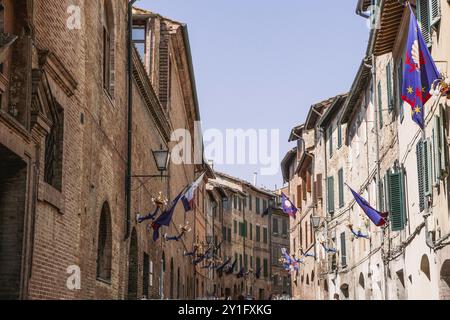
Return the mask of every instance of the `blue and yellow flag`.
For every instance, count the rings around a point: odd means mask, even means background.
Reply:
[[[423,130],[424,126],[424,106],[431,97],[430,90],[435,80],[440,78],[440,75],[433,60],[421,33],[415,16],[411,8],[408,3],[410,11],[410,18],[408,36],[406,47],[404,71],[403,75],[402,100],[409,104],[412,109],[412,118]]]

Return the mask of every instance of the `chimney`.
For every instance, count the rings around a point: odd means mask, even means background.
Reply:
[[[257,177],[258,173],[256,172],[252,173],[254,174],[254,183],[253,183],[256,188],[257,186]]]

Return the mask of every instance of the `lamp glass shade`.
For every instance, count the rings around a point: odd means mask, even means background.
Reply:
[[[154,158],[158,171],[163,172],[167,170],[169,158],[169,151],[167,150],[158,150],[156,151],[152,150]]]
[[[311,216],[311,222],[314,228],[319,228],[320,224],[320,222],[321,218],[318,216]]]

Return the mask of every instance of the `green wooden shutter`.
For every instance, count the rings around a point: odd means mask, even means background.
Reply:
[[[399,231],[404,229],[406,220],[406,200],[404,184],[404,175],[402,171],[403,170],[399,170],[395,172],[389,172],[388,176],[390,207],[390,217],[391,227],[392,231]]]
[[[334,214],[334,177],[328,177],[327,186],[327,193],[328,213],[332,214],[333,212]]]
[[[433,182],[435,186],[438,186],[440,181],[439,176],[440,157],[439,154],[439,129],[436,122],[437,118],[435,116],[435,120],[433,124],[432,133],[432,153],[434,158],[433,175]]]
[[[440,126],[439,130],[441,145],[441,170],[440,179],[442,179],[446,178],[449,172],[449,146],[447,142],[447,136],[446,129],[448,124],[446,115],[446,111],[444,105],[440,104]]]
[[[399,59],[399,64],[397,70],[397,93],[398,113],[400,118],[400,122],[402,122],[404,118],[404,104],[402,99],[402,95],[403,75],[403,59]]]
[[[346,248],[346,238],[345,232],[342,232],[340,236],[341,244],[340,252],[341,258],[341,264],[342,266],[346,266],[347,265]]]
[[[338,127],[338,149],[342,147],[342,126],[339,122]]]
[[[431,31],[430,10],[430,0],[417,0],[417,15],[420,28],[425,42],[429,45],[431,44]]]
[[[237,222],[238,221],[234,220],[233,225],[234,234],[237,234]]]
[[[333,137],[332,132],[333,134],[333,129],[331,125],[330,126],[328,129],[328,133],[329,149],[329,157],[331,158],[333,154]]]
[[[264,266],[263,264],[263,271],[264,269],[263,273],[265,278],[269,277],[268,276],[268,262],[267,258],[264,258],[263,262]]]
[[[431,149],[430,147],[431,145],[429,140],[425,140],[423,144],[424,169],[423,171],[424,173],[424,178],[423,176],[424,184],[424,194],[425,196],[429,196],[432,194],[431,177],[432,172],[431,168]]]
[[[379,127],[382,128],[383,126],[383,113],[382,96],[382,89],[381,82],[382,81],[378,82],[378,102],[378,107],[379,123]]]
[[[250,223],[250,240],[253,240],[253,225],[254,224]]]
[[[226,240],[227,232],[226,227],[222,227],[222,236],[223,240]]]
[[[418,171],[418,180],[419,202],[419,207],[421,213],[425,208],[425,196],[424,175],[424,163],[423,144],[423,140],[421,140],[417,143],[416,148],[417,169]]]
[[[441,11],[440,4],[440,0],[431,0],[430,3],[430,15],[431,13],[430,20],[430,25],[433,26],[439,22],[441,17]]]
[[[338,172],[338,176],[339,200],[339,206],[340,208],[344,207],[344,184],[343,169],[341,168]]]
[[[388,109],[391,113],[394,107],[393,91],[392,86],[392,77],[391,64],[390,61],[386,67],[386,73],[387,87],[388,105]]]
[[[235,260],[237,263],[238,259],[238,255],[239,254],[235,253]],[[236,262],[234,269],[234,271],[237,271],[238,265]]]

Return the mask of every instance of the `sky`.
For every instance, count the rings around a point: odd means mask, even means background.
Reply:
[[[287,141],[292,128],[304,122],[311,105],[349,90],[365,52],[369,36],[365,19],[355,14],[356,0],[152,0],[140,0],[135,5],[187,24],[188,28],[203,130],[218,129],[223,132],[227,129],[279,129],[278,153],[271,156],[278,162],[276,174],[258,176],[258,185],[271,189],[282,186],[282,178],[279,163],[288,151],[296,145]],[[216,162],[213,168],[252,182],[254,171],[261,172],[258,165],[220,164]]]

